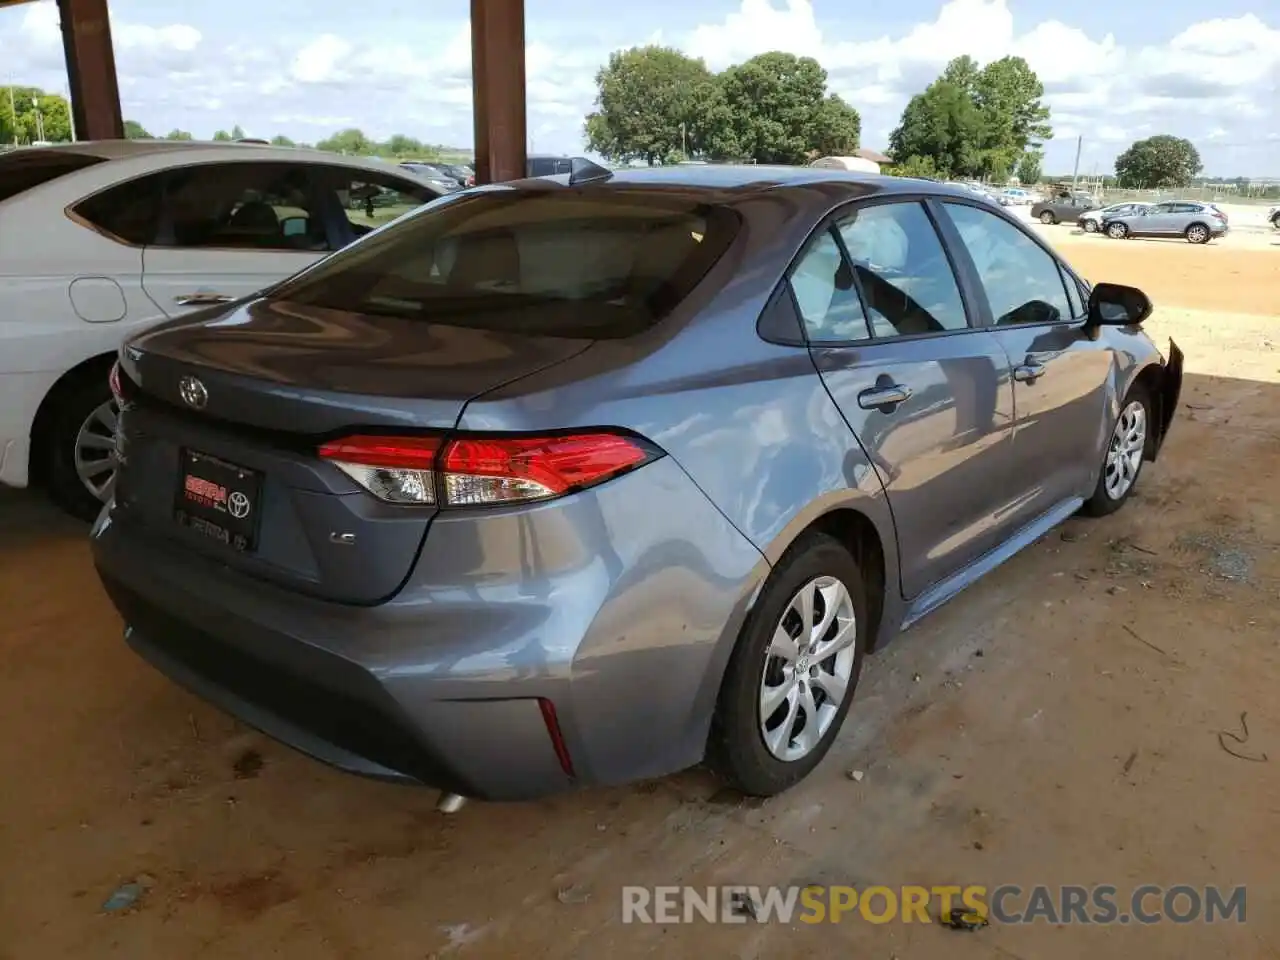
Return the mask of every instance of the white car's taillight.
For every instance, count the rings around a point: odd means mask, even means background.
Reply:
[[[653,460],[661,453],[642,440],[623,433],[598,431],[557,435],[519,436],[472,434],[451,438],[357,435],[323,444],[318,452],[377,498],[394,503],[453,506],[497,505],[553,499],[595,485]]]

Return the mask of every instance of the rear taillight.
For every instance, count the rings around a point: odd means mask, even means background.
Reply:
[[[108,379],[109,387],[113,397],[119,404],[123,399],[123,391],[121,379],[121,371],[118,359],[112,365],[109,372]]]
[[[318,451],[320,457],[331,462],[373,495],[387,502],[413,504],[432,504],[436,502],[434,467],[442,442],[436,437],[401,437],[353,436],[323,444]]]
[[[645,442],[625,434],[601,431],[547,436],[494,436],[474,433],[443,441],[439,438],[359,435],[325,443],[318,453],[375,496],[387,502],[453,506],[499,505],[551,499],[593,486],[653,460],[659,452]]]

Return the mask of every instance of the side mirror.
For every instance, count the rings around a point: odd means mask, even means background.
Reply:
[[[1147,295],[1136,287],[1102,282],[1094,285],[1089,299],[1088,312],[1089,326],[1124,326],[1142,324],[1153,312],[1153,304]]]

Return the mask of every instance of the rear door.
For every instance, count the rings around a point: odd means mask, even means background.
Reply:
[[[1086,295],[1049,249],[1019,225],[978,206],[948,199],[938,204],[944,218],[943,227],[963,263],[966,259],[979,287],[979,310],[1007,356],[1013,371],[1013,392],[1016,420],[1012,443],[1011,497],[1008,521],[1017,528],[1084,491],[1096,466],[1105,408],[1105,392],[1113,358],[1104,338],[1091,339],[1084,330]]]
[[[927,208],[919,200],[897,200],[860,206],[838,217],[828,229],[815,237],[789,276],[816,365],[828,389],[873,464],[887,492],[899,539],[902,594],[911,599],[995,546],[1006,535],[999,523],[1004,480],[1009,468],[1013,405],[1007,358],[992,333],[972,327],[956,278]]]
[[[249,296],[309,266],[342,243],[326,220],[305,163],[237,161],[179,168],[162,173],[161,208],[154,240],[145,248],[143,281],[147,294],[166,315],[173,317],[213,304],[226,303]]]

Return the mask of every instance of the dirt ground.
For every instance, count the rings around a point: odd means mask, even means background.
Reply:
[[[795,791],[765,804],[739,803],[700,771],[627,789],[591,791],[524,806],[471,806],[449,819],[433,813],[434,794],[344,777],[246,730],[181,691],[131,655],[89,565],[82,531],[28,496],[0,498],[0,905],[0,958],[281,958],[293,960],[556,957],[923,958],[1255,958],[1279,956],[1280,766],[1280,475],[1280,248],[1104,240],[1057,228],[1049,234],[1088,277],[1143,285],[1159,305],[1149,327],[1159,343],[1173,335],[1188,356],[1182,408],[1162,461],[1147,467],[1135,502],[1106,521],[1072,520],[869,660],[852,714],[827,763]],[[622,885],[727,884],[1115,884],[1124,893],[1141,884],[1248,885],[1247,923],[1132,926],[993,925],[972,934],[916,923],[622,925]],[[131,909],[104,913],[104,900],[130,879],[143,893]]]

